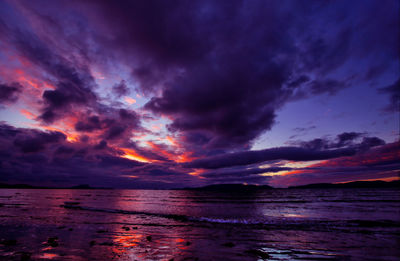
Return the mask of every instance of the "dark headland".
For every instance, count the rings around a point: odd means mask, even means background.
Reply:
[[[91,186],[86,184],[73,186],[69,187],[58,187],[40,186],[36,186],[25,184],[12,184],[0,183],[0,189],[110,189],[112,188],[96,187],[91,187]]]
[[[299,186],[292,186],[288,188],[291,189],[311,189],[315,188],[318,189],[324,188],[322,189],[329,188],[400,188],[400,180],[391,181],[389,182],[378,180],[376,181],[358,181],[343,183],[321,183],[311,184]]]

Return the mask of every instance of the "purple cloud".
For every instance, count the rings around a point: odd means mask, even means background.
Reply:
[[[0,103],[10,103],[14,102],[18,99],[18,95],[20,94],[23,88],[19,83],[4,84],[0,83]]]

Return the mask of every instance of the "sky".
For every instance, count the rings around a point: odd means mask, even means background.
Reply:
[[[400,79],[399,44],[399,0],[373,1],[206,1],[163,0],[135,1],[74,1],[0,1],[0,182],[62,187],[85,184],[97,187],[134,188],[182,188],[225,183],[267,185],[282,187],[327,182],[334,183],[361,180],[397,180],[400,169],[399,115]]]

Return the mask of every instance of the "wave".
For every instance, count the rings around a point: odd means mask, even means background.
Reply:
[[[325,202],[335,202],[352,203],[356,203],[361,202],[359,203],[367,202],[365,203],[371,202],[380,203],[378,202],[385,203],[399,203],[400,201],[400,200],[390,199],[359,199],[355,200],[347,199],[344,199],[340,200],[329,200]]]
[[[107,209],[88,207],[83,206],[69,204],[65,204],[60,206],[69,209],[81,210],[98,212],[111,213],[123,214],[138,215],[142,215],[153,216],[169,218],[171,219],[183,221],[189,221],[188,216],[183,215],[169,214],[153,213],[149,212],[137,211],[132,211],[113,209]]]
[[[261,204],[296,204],[313,203],[312,201],[298,200],[285,200],[287,201],[281,200],[274,201],[256,200],[250,200],[252,201],[246,200],[194,200],[190,202],[199,203],[223,203],[242,204],[256,204],[254,203]]]
[[[297,228],[306,229],[325,229],[350,227],[351,228],[359,227],[363,228],[384,227],[395,227],[400,228],[400,222],[389,220],[329,220],[311,219],[295,217],[274,217],[259,219],[253,217],[243,218],[230,218],[214,217],[192,216],[177,214],[168,214],[139,211],[133,211],[114,209],[109,209],[89,207],[70,204],[65,204],[60,206],[68,209],[99,212],[132,215],[141,215],[165,218],[183,222],[205,223],[214,224],[237,225],[247,225],[261,227],[287,229]]]

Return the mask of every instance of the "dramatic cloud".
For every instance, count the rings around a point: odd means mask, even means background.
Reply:
[[[91,89],[95,84],[92,77],[85,65],[73,64],[61,56],[55,53],[43,42],[34,35],[27,33],[15,33],[10,40],[15,44],[17,49],[28,59],[35,65],[39,66],[46,72],[54,77],[56,89],[52,90],[45,90],[43,93],[43,99],[45,106],[39,118],[48,123],[51,123],[65,113],[72,110],[71,105],[87,105],[96,100],[96,96]]]
[[[297,145],[308,149],[317,150],[331,149],[338,148],[349,147],[354,148],[358,150],[367,150],[372,147],[383,145],[385,144],[385,141],[377,137],[366,137],[366,135],[362,133],[352,132],[345,132],[340,134],[333,140],[325,138],[326,139],[320,138],[314,139],[310,141],[300,141],[288,142],[293,145]]]
[[[0,124],[0,135],[1,148],[0,159],[0,169],[1,181],[15,183],[27,182],[38,185],[42,185],[55,183],[59,185],[66,186],[89,183],[98,186],[133,187],[156,187],[163,188],[172,186],[179,187],[182,181],[188,184],[192,184],[194,178],[184,172],[180,172],[164,165],[148,164],[120,157],[122,150],[107,148],[107,143],[103,141],[94,146],[88,143],[68,142],[64,134],[57,132],[45,132],[32,129],[22,129],[3,124]]]
[[[173,120],[168,129],[179,132],[185,136],[197,136],[202,143],[200,148],[188,138],[183,139],[189,149],[213,149],[220,148],[234,150],[248,148],[250,142],[273,125],[277,109],[281,107],[291,96],[296,98],[301,92],[305,98],[309,94],[334,94],[349,85],[350,77],[339,79],[325,77],[353,59],[353,51],[357,48],[357,55],[372,55],[383,50],[388,53],[396,51],[395,42],[381,43],[389,49],[382,48],[378,45],[364,45],[360,47],[357,43],[361,37],[358,27],[362,25],[367,17],[362,16],[358,19],[354,19],[354,24],[343,24],[329,36],[317,33],[318,26],[328,25],[330,20],[337,20],[330,11],[331,5],[318,2],[309,2],[309,9],[299,5],[291,6],[271,2],[255,1],[251,2],[233,1],[226,3],[211,1],[177,1],[172,4],[167,4],[162,1],[151,1],[141,2],[121,1],[117,4],[106,1],[87,1],[91,4],[84,4],[89,13],[107,26],[99,29],[114,36],[109,44],[120,56],[131,57],[132,76],[142,91],[149,94],[158,94],[147,103],[145,108],[159,114],[171,116]],[[388,30],[395,30],[392,25],[393,21],[385,15],[379,6],[377,14],[385,17],[381,24]],[[367,27],[360,30],[370,35],[382,33],[376,27]],[[353,19],[348,10],[342,8],[339,13],[348,20]],[[321,23],[315,28],[310,28],[312,19],[318,19]],[[354,3],[354,7],[361,8],[360,3]],[[375,8],[372,3],[368,8]],[[304,28],[311,29],[305,33]]]
[[[398,177],[400,170],[400,165],[398,160],[400,156],[400,142],[395,142],[369,150],[368,152],[358,154],[352,157],[343,157],[322,162],[310,165],[306,168],[290,171],[281,176],[275,176],[270,180],[270,184],[276,186],[282,186],[301,185],[313,183],[347,182],[354,180],[369,180],[390,178],[394,178]]]
[[[252,183],[263,184],[267,181],[271,178],[259,175],[265,173],[275,173],[279,172],[292,170],[292,168],[284,167],[273,167],[265,168],[254,167],[250,168],[242,167],[235,167],[235,168],[219,170],[215,171],[216,170],[201,173],[201,177],[205,178],[211,183],[245,183],[250,182]]]
[[[30,130],[31,134],[30,135],[25,133],[25,135],[17,135],[16,139],[14,141],[14,145],[20,148],[24,153],[31,152],[36,152],[40,151],[44,149],[46,144],[55,143],[59,142],[61,140],[65,140],[65,135],[59,132],[42,133],[38,131],[36,131]]]
[[[251,151],[232,153],[219,156],[209,157],[193,161],[189,163],[182,164],[187,167],[196,168],[214,169],[219,168],[242,165],[246,165],[268,161],[277,160],[306,161],[321,160],[346,156],[350,156],[355,154],[356,150],[351,148],[330,150],[315,150],[296,147],[282,147],[278,148],[274,148],[257,151]]]
[[[245,182],[264,184],[272,180],[268,175],[273,176],[301,170],[311,161],[328,161],[367,154],[394,141],[394,130],[390,123],[398,106],[398,45],[399,18],[397,1],[310,1],[306,4],[292,1],[187,1],[183,0],[115,1],[98,0],[58,1],[33,0],[29,1],[1,1],[0,6],[0,97],[1,181],[34,182],[42,179],[54,184],[94,182],[102,186],[149,187],[173,187],[212,183]],[[379,92],[390,96],[390,107],[382,116],[372,112],[375,108],[385,107],[385,97]],[[335,118],[330,114],[341,115],[341,119]]]
[[[89,132],[100,131],[102,137],[106,140],[111,140],[115,139],[120,138],[128,131],[136,130],[140,128],[140,120],[138,115],[133,111],[129,111],[125,109],[121,109],[110,114],[110,117],[93,116],[89,116],[86,120],[82,121],[78,121],[75,125],[75,130],[81,132]],[[128,135],[130,136],[130,132]]]

